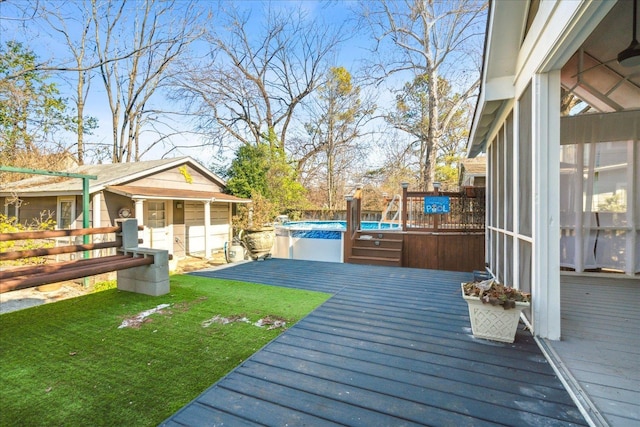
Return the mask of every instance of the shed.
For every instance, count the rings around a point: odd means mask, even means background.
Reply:
[[[216,251],[221,250],[232,237],[232,214],[234,204],[251,202],[225,193],[225,181],[189,156],[177,158],[125,163],[75,166],[66,171],[78,174],[95,175],[98,179],[90,181],[90,227],[113,226],[118,218],[135,217],[144,228],[141,233],[145,246],[169,251],[175,260],[189,256],[208,258]],[[31,222],[43,215],[50,215],[56,222],[57,229],[76,228],[82,223],[82,180],[75,178],[44,176],[39,175],[24,180],[3,184],[0,190],[0,207],[6,216],[15,216],[20,223]],[[93,241],[102,239],[98,234]]]

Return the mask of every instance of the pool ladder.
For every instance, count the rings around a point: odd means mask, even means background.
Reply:
[[[397,222],[399,229],[402,226],[401,221],[402,203],[402,195],[395,194],[382,213],[380,221],[378,223],[378,228],[381,228],[381,224],[386,223],[392,223]],[[395,212],[391,220],[387,220],[388,213],[393,211],[395,206]]]

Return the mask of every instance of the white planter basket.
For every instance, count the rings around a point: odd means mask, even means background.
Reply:
[[[502,342],[513,343],[521,313],[523,309],[530,307],[530,303],[516,302],[515,308],[505,310],[502,306],[495,306],[482,302],[478,297],[468,296],[464,294],[464,288],[462,283],[462,296],[467,301],[473,334],[475,337],[498,341]]]

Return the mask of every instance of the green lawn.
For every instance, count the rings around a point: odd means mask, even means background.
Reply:
[[[289,327],[327,299],[327,294],[183,275],[171,277],[171,292],[165,296],[153,297],[118,291],[114,289],[6,314],[0,315],[0,426],[60,426],[65,425],[118,426],[155,426],[175,412],[279,334],[283,329],[270,330],[241,322],[225,324],[214,323],[206,327],[202,324],[217,315],[246,317],[253,322],[267,316],[283,318]],[[172,304],[162,313],[151,314],[138,328],[118,328],[124,320],[160,304]]]

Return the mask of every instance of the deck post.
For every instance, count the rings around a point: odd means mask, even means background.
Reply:
[[[560,250],[559,246],[560,236],[559,227],[560,199],[558,190],[560,179],[560,108],[560,70],[555,70],[548,73],[538,74],[533,78],[534,90],[533,155],[533,216],[532,275],[532,298],[534,335],[553,340],[559,340],[561,334],[560,325],[561,321],[560,306]]]
[[[139,293],[155,296],[163,295],[169,292],[169,278],[168,251],[164,250],[138,247],[138,221],[134,218],[117,220],[121,227],[122,233],[122,251],[125,253],[133,253],[134,257],[142,257],[153,256],[153,264],[136,267],[117,271],[117,288],[121,290]]]
[[[402,231],[406,231],[407,220],[407,216],[408,208],[407,210],[408,197],[407,195],[409,183],[407,182],[403,182],[402,184],[401,182],[402,190],[402,204],[401,209]]]

